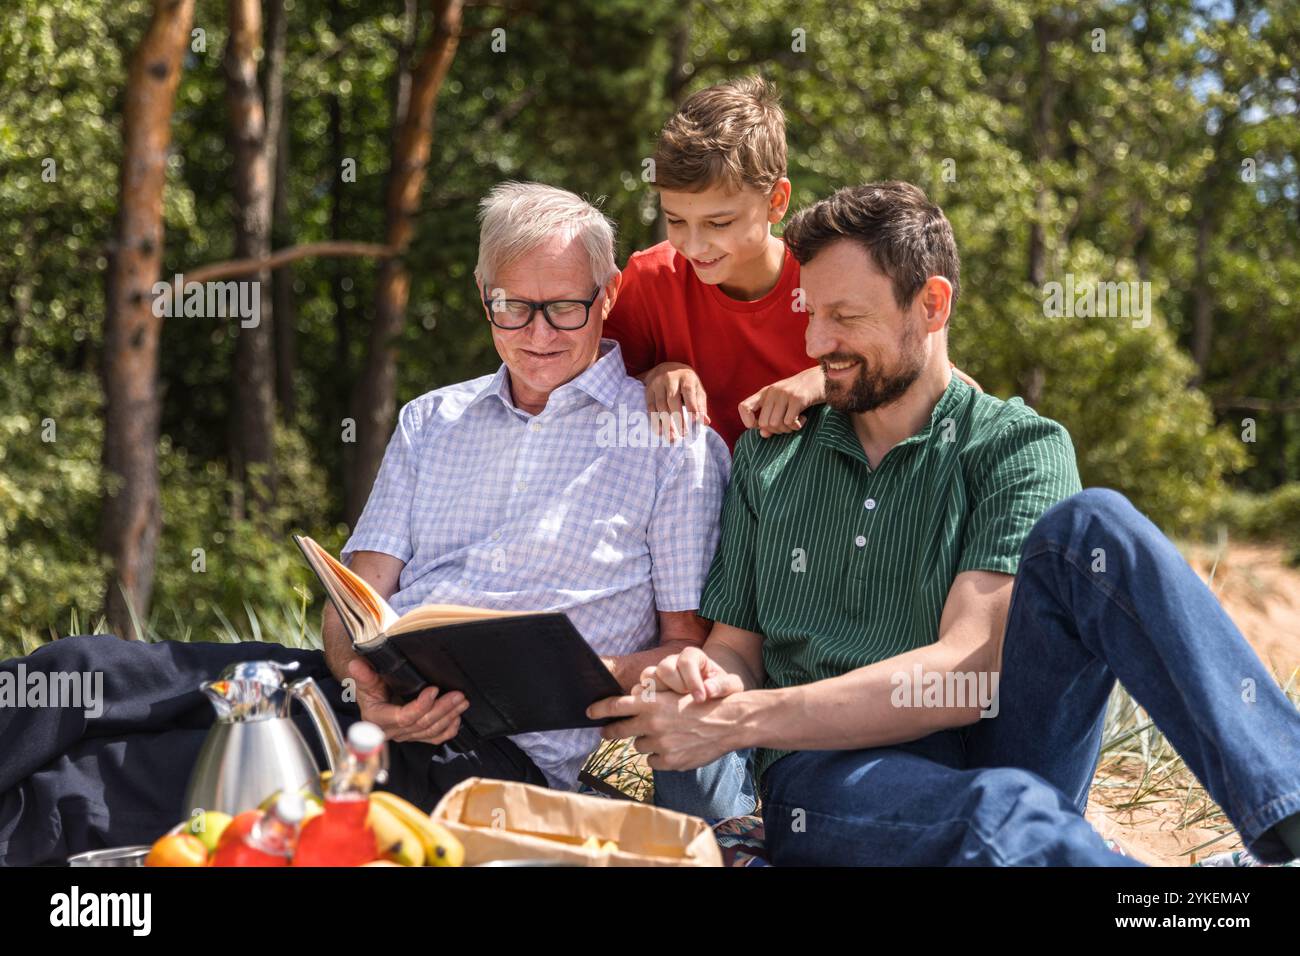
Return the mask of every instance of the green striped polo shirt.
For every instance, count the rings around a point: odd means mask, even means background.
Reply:
[[[895,446],[872,469],[848,416],[825,405],[811,408],[801,431],[763,439],[752,429],[737,444],[731,480],[723,508],[721,538],[701,599],[701,616],[762,634],[765,687],[787,687],[833,677],[937,641],[941,613],[956,574],[974,569],[1015,574],[1023,541],[1043,511],[1081,489],[1072,441],[1062,425],[1036,414],[1017,397],[1006,402],[976,390],[953,376],[923,429]],[[755,763],[758,777],[787,751],[760,749]]]

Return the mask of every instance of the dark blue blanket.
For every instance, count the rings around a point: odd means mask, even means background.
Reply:
[[[34,674],[102,673],[102,711],[91,717],[82,706],[0,706],[0,865],[62,863],[71,854],[91,849],[151,842],[181,819],[188,778],[215,715],[208,698],[197,688],[235,661],[266,659],[299,665],[292,679],[310,675],[320,686],[344,729],[361,717],[356,703],[343,701],[342,687],[326,667],[322,652],[254,641],[235,644],[125,641],[111,635],[63,637],[24,657],[0,662],[0,673],[9,672],[11,688],[23,674],[25,686],[32,686]],[[541,772],[510,741],[501,739],[463,756],[425,743],[390,744],[390,777],[385,787],[428,811],[453,784],[473,775],[546,784]],[[328,765],[310,718],[299,706],[292,716],[323,768]]]

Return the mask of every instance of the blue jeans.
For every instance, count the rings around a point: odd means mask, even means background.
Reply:
[[[770,859],[776,864],[905,865],[1134,865],[1111,851],[1082,816],[1097,763],[1108,695],[1117,678],[1154,721],[1240,833],[1249,850],[1263,862],[1282,862],[1293,856],[1270,827],[1300,811],[1300,715],[1210,592],[1161,532],[1116,492],[1092,488],[1056,505],[1042,516],[1024,543],[1006,628],[996,716],[903,744],[849,751],[807,751],[790,754],[769,767],[762,780],[763,812]],[[708,767],[667,775],[666,806],[678,801],[687,807],[720,776],[735,774],[748,755],[731,753]],[[694,807],[747,812],[743,786],[728,807]]]

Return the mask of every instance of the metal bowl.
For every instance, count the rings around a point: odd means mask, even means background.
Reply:
[[[147,845],[132,846],[109,848],[79,853],[68,858],[68,865],[74,867],[142,867],[151,847]]]

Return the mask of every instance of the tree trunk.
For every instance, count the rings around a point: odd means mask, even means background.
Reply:
[[[1223,203],[1220,197],[1224,182],[1230,181],[1236,157],[1230,154],[1229,147],[1235,134],[1239,112],[1233,111],[1224,114],[1211,142],[1213,158],[1207,167],[1197,197],[1196,238],[1192,295],[1191,336],[1191,355],[1198,369],[1190,385],[1199,387],[1205,380],[1212,353],[1216,297],[1212,287],[1213,245],[1219,229],[1219,216]]]
[[[1210,203],[1206,202],[1198,217],[1194,258],[1193,303],[1191,346],[1192,357],[1198,369],[1192,385],[1198,385],[1204,380],[1211,353],[1213,334],[1214,297],[1210,285],[1210,247],[1214,231],[1214,226]]]
[[[690,56],[690,27],[691,3],[687,0],[682,3],[678,22],[669,37],[670,55],[670,64],[666,79],[666,94],[671,108],[675,110],[682,104],[691,75],[686,69]],[[655,242],[665,241],[667,237],[667,224],[661,208],[657,208],[654,229]]]
[[[350,357],[351,351],[351,317],[345,303],[345,291],[343,287],[343,263],[333,263],[330,270],[330,292],[333,309],[334,339],[334,386],[330,392],[332,427],[342,430],[343,420],[349,413],[349,393],[353,380]],[[344,232],[342,163],[346,155],[342,125],[342,105],[337,92],[332,92],[328,104],[328,123],[332,177],[330,193],[329,232],[332,241],[340,240]],[[349,500],[354,457],[352,444],[343,444],[341,458],[343,499],[345,503]],[[331,4],[331,14],[337,14],[337,5]]]
[[[440,88],[454,57],[460,34],[463,3],[459,0],[436,0],[434,26],[429,42],[411,74],[406,113],[401,120],[387,183],[385,212],[386,244],[399,252],[379,266],[375,310],[364,371],[352,405],[357,424],[357,447],[346,504],[346,520],[353,525],[362,511],[381,461],[396,412],[396,341],[402,330],[409,293],[409,275],[402,255],[408,247],[432,145],[435,105]]]
[[[139,637],[131,618],[146,621],[150,602],[161,519],[157,449],[160,408],[158,381],[158,350],[162,321],[152,310],[152,289],[160,274],[164,240],[163,199],[174,102],[194,12],[194,0],[155,0],[150,24],[131,61],[124,100],[123,139],[119,206],[107,277],[102,378],[106,401],[103,462],[106,485],[102,511],[101,545],[112,561],[104,611],[112,631],[120,636]]]
[[[293,244],[293,232],[289,217],[287,180],[289,141],[284,88],[284,71],[287,23],[284,0],[267,0],[267,31],[269,43],[266,59],[266,77],[265,86],[267,126],[266,135],[273,197],[271,235],[273,248],[282,249]],[[284,419],[292,422],[296,412],[294,381],[296,370],[296,327],[293,291],[293,269],[285,265],[274,273],[272,279],[273,303],[273,350],[275,361],[275,398]]]
[[[1027,254],[1027,279],[1038,294],[1042,295],[1047,277],[1047,260],[1046,223],[1048,208],[1048,187],[1045,181],[1046,165],[1056,154],[1055,144],[1052,134],[1052,124],[1057,92],[1051,72],[1051,44],[1053,37],[1053,27],[1043,16],[1034,18],[1033,27],[1037,54],[1039,87],[1032,117],[1031,137],[1038,165],[1038,181],[1035,187],[1034,212],[1030,227]],[[1042,363],[1034,362],[1019,375],[1018,390],[1027,405],[1035,408],[1041,404],[1046,378]]]
[[[1047,245],[1045,237],[1048,199],[1048,186],[1044,181],[1046,164],[1056,157],[1056,148],[1052,127],[1057,92],[1051,72],[1051,57],[1050,44],[1054,38],[1052,26],[1041,16],[1035,18],[1033,25],[1037,55],[1039,88],[1033,112],[1031,133],[1038,169],[1033,218],[1030,229],[1027,278],[1041,293],[1047,271]]]
[[[261,0],[229,0],[230,35],[224,58],[233,160],[235,212],[235,257],[262,258],[269,253],[273,188],[265,112],[258,77],[257,54],[262,45]],[[255,511],[263,511],[274,495],[275,478],[273,473],[274,381],[272,311],[269,271],[261,271],[254,277],[260,288],[260,315],[256,324],[237,323],[232,421],[231,459],[233,475],[247,485],[247,498]],[[266,485],[253,479],[254,472],[260,474]]]

